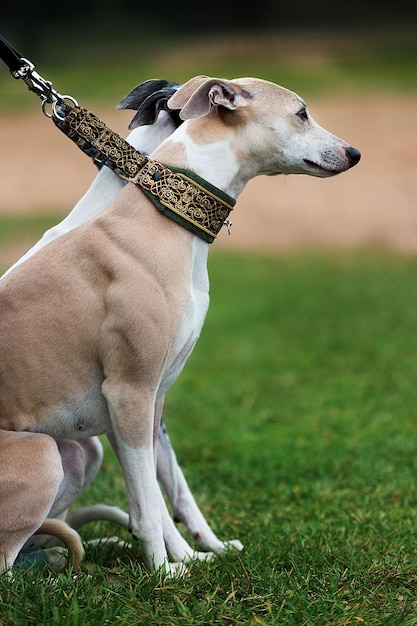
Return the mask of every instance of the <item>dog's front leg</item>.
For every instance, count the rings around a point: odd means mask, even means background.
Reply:
[[[203,552],[195,551],[183,537],[176,526],[169,512],[158,483],[160,507],[161,509],[161,520],[163,532],[163,536],[167,552],[174,561],[185,563],[194,560],[208,560],[213,556],[213,552]],[[120,525],[126,529],[130,526],[123,511],[114,507],[109,507],[98,505],[95,507],[87,507],[77,510],[68,520],[71,526],[77,529],[84,524],[95,519],[105,519]],[[109,433],[108,438],[120,462],[120,455],[118,449],[118,445],[113,433]],[[166,450],[162,450],[163,455]]]
[[[158,434],[158,477],[172,507],[174,518],[183,523],[201,547],[205,550],[220,554],[231,548],[242,551],[243,545],[239,540],[222,541],[212,531],[199,508],[191,492],[187,482],[179,465],[162,418]]]
[[[151,409],[135,412],[137,421],[131,423],[128,429],[123,420],[129,412],[127,408],[126,397],[119,403],[115,403],[115,394],[107,392],[105,382],[102,389],[108,401],[110,413],[114,427],[113,431],[109,436],[109,440],[119,460],[124,477],[129,505],[130,529],[133,537],[140,542],[146,566],[151,570],[163,569],[168,575],[182,575],[186,570],[182,563],[169,563],[164,540],[161,515],[160,489],[156,476],[153,440],[154,401],[146,405]],[[138,409],[137,402],[131,404]],[[124,410],[120,411],[120,406],[124,406]]]
[[[192,560],[208,560],[215,555],[211,552],[201,552],[195,551],[183,537],[176,526],[169,512],[164,498],[160,489],[161,518],[164,538],[167,551],[169,555],[174,561],[181,562],[188,562]],[[158,445],[161,429],[166,430],[161,416],[165,397],[158,398],[155,404],[153,437],[154,455],[157,460],[156,464],[157,478],[158,476],[158,468],[161,462],[159,460],[159,452],[165,456],[166,450],[164,446],[159,451]],[[166,466],[166,459],[162,459],[162,466]]]
[[[133,448],[118,438],[116,433],[118,454],[124,476],[129,504],[130,522],[130,528],[133,538],[140,542],[146,566],[151,570],[164,568],[167,574],[177,573],[177,565],[168,563],[168,557],[164,542],[162,526],[159,493],[159,486],[156,479],[153,450],[152,445],[148,448],[142,447]]]
[[[209,560],[214,556],[214,552],[199,552],[194,550],[182,536],[178,530],[168,510],[161,492],[160,491],[161,517],[164,539],[167,550],[170,556],[174,561],[186,563],[194,560],[205,561]]]

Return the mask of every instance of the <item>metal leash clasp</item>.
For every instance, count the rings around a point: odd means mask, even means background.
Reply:
[[[17,70],[11,72],[15,79],[22,78],[26,83],[31,91],[37,94],[42,99],[42,112],[48,117],[55,117],[64,121],[65,115],[62,113],[61,108],[65,101],[70,101],[73,105],[78,106],[77,102],[73,97],[66,95],[62,95],[52,88],[52,82],[46,80],[35,71],[35,65],[28,60],[22,57],[22,66]],[[46,106],[49,103],[52,107],[52,113],[47,111]]]
[[[17,79],[22,78],[26,83],[31,91],[33,91],[39,96],[49,102],[52,102],[55,98],[59,98],[61,96],[52,89],[52,83],[42,78],[35,70],[35,65],[28,60],[22,57],[22,66],[11,74]]]

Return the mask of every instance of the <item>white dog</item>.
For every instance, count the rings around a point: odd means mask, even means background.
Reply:
[[[182,567],[168,561],[167,549],[180,540],[160,494],[155,471],[155,445],[164,395],[179,374],[200,333],[208,305],[207,242],[158,211],[135,184],[127,184],[115,201],[102,214],[51,242],[0,281],[0,343],[2,358],[0,365],[0,427],[6,431],[26,432],[51,448],[47,459],[60,457],[55,439],[81,441],[105,432],[112,443],[124,473],[133,536],[140,540],[148,568],[163,568],[168,572],[182,571]],[[295,94],[270,82],[251,78],[229,81],[198,76],[179,88],[168,102],[169,109],[178,110],[184,122],[151,156],[171,167],[190,170],[219,189],[218,195],[236,198],[250,179],[260,174],[301,173],[324,177],[343,172],[359,162],[360,152],[318,126],[308,115],[305,103]],[[46,489],[50,506],[54,505],[62,478],[62,467]],[[13,564],[17,545],[10,547],[0,531],[6,566]],[[20,548],[47,515],[48,502],[36,514],[36,522],[28,536],[22,532]]]

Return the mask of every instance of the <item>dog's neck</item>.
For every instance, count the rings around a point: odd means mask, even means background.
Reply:
[[[243,161],[239,163],[232,145],[232,134],[227,134],[223,132],[212,133],[211,141],[207,143],[198,139],[203,131],[200,120],[190,120],[185,122],[152,153],[152,158],[164,163],[180,168],[187,169],[193,172],[230,196],[235,199],[239,196],[249,179],[257,174],[248,173]]]
[[[54,122],[60,130],[66,134],[87,154],[97,163],[108,166],[122,176],[140,187],[159,211],[209,243],[213,242],[224,223],[228,225],[227,218],[235,203],[235,199],[221,189],[212,184],[193,170],[184,171],[184,168],[164,165],[141,152],[134,150],[130,144],[109,128],[96,116],[82,107],[75,106],[63,109],[61,117],[57,116]]]

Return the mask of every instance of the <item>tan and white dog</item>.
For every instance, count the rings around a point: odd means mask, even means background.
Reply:
[[[181,371],[201,331],[208,305],[207,243],[158,212],[135,185],[127,184],[115,201],[97,217],[54,240],[3,278],[0,283],[0,429],[37,440],[37,447],[48,446],[49,471],[56,464],[56,475],[49,475],[49,500],[37,511],[32,529],[21,530],[21,543],[15,538],[11,549],[6,531],[0,526],[0,538],[5,564],[11,566],[20,547],[39,527],[56,500],[62,480],[61,457],[55,440],[73,440],[77,443],[106,432],[120,461],[126,483],[132,535],[140,540],[148,568],[163,568],[168,572],[182,571],[182,565],[168,562],[169,545],[181,541],[159,491],[155,468],[155,444],[164,396]],[[177,90],[167,103],[172,110],[179,110],[184,123],[152,153],[152,158],[169,165],[191,170],[236,199],[250,179],[260,174],[303,173],[326,178],[344,171],[358,163],[361,153],[317,125],[307,113],[306,105],[297,95],[270,82],[251,78],[230,80],[196,77]]]
[[[66,518],[68,508],[92,480],[100,467],[103,453],[99,438],[93,437],[81,441],[61,440],[57,442],[63,472],[55,500],[49,510],[48,518],[57,517],[62,524],[48,525],[49,529],[54,528],[60,540],[58,545],[46,535],[44,524],[37,531],[37,536],[29,538],[19,555],[19,561],[46,561],[56,569],[61,570],[70,564],[74,566],[80,563],[83,550],[81,540],[62,520]],[[26,442],[15,433],[0,431],[0,463],[2,480],[0,484],[0,518],[8,521],[8,541],[5,527],[0,545],[21,545],[22,525],[30,530],[37,521],[37,513],[42,501],[42,495],[39,491],[43,484],[48,495],[49,477],[57,475],[54,468],[56,449],[54,442],[49,442],[53,449],[49,451],[52,471],[48,470],[48,454],[44,452],[45,441],[40,437],[35,440],[28,455]],[[238,540],[222,542],[212,531],[198,507],[179,466],[162,418],[158,439],[157,474],[166,494],[176,521],[182,521],[205,553],[195,551],[173,527],[171,519],[165,515],[164,536],[167,549],[174,560],[185,562],[193,558],[207,559],[214,553],[219,554],[230,548],[241,549],[242,545]],[[151,79],[135,87],[117,106],[121,109],[132,109],[136,112],[128,127],[132,130],[126,140],[144,153],[150,153],[182,123],[177,111],[167,109],[166,102],[180,85],[165,80]],[[86,193],[62,222],[53,227],[6,272],[5,276],[51,241],[99,215],[124,187],[125,182],[104,165]],[[75,529],[93,521],[110,521],[127,529],[129,515],[117,507],[100,504],[77,509],[67,521]],[[117,537],[105,538],[104,546],[119,544]],[[37,443],[43,452],[35,468]],[[70,558],[66,560],[66,550],[60,547],[62,541],[70,551]],[[19,511],[19,522],[14,521],[13,511]],[[91,545],[102,540],[98,539],[87,542]],[[41,475],[41,470],[46,475],[44,480]],[[21,486],[25,484],[24,497]]]

